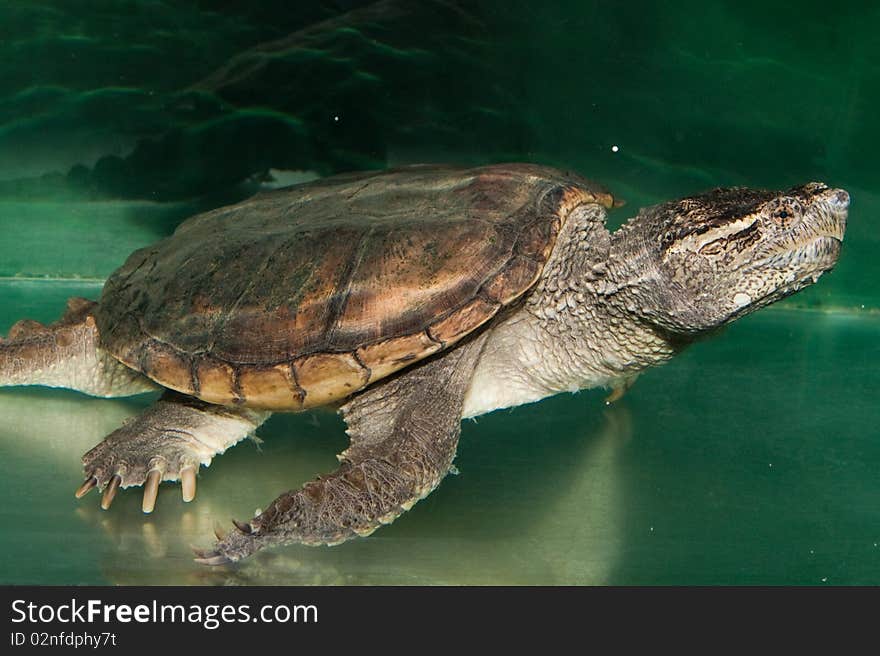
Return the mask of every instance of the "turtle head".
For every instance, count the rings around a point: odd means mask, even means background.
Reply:
[[[796,292],[813,283],[836,264],[844,234],[850,195],[844,190],[813,182],[781,192],[736,188],[722,188],[645,209],[620,230],[619,244],[627,244],[623,251],[639,252],[643,274],[630,270],[627,277],[637,279],[642,301],[628,308],[654,324],[676,333],[693,334],[718,327]]]

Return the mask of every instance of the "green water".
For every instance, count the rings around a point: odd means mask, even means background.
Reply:
[[[0,5],[0,332],[22,317],[52,321],[69,295],[97,296],[101,282],[133,249],[162,237],[191,213],[248,196],[260,187],[345,170],[422,161],[535,161],[571,168],[605,183],[629,203],[610,218],[615,226],[640,206],[721,185],[784,187],[816,178],[850,190],[853,200],[844,251],[837,269],[806,292],[746,319],[641,378],[622,401],[607,409],[598,390],[563,396],[465,423],[457,465],[461,471],[389,528],[333,549],[273,549],[233,570],[209,570],[192,564],[189,544],[208,546],[215,520],[246,517],[282,492],[333,468],[345,442],[341,420],[329,413],[276,416],[261,430],[262,448],[243,443],[216,461],[201,477],[196,502],[183,505],[174,486],[162,487],[156,513],[144,518],[137,493],[122,492],[110,512],[100,512],[96,498],[72,499],[81,478],[79,456],[151,399],[100,401],[64,391],[0,389],[0,583],[609,583],[876,584],[880,582],[880,423],[877,365],[880,360],[880,186],[880,127],[875,118],[880,99],[880,8],[873,4],[722,2],[634,3],[588,2],[344,2],[300,3],[223,0],[130,2],[49,0]]]

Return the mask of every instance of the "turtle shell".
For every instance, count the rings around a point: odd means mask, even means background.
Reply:
[[[589,202],[611,207],[614,198],[602,188],[575,175],[535,165],[513,164],[467,169],[419,166],[381,172],[342,175],[260,194],[241,203],[194,216],[181,224],[173,235],[133,254],[105,285],[95,317],[104,347],[121,361],[164,386],[214,403],[293,411],[338,400],[410,364],[455,344],[523,295],[540,276],[564,221],[574,207]]]

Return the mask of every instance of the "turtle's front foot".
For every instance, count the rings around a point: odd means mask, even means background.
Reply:
[[[146,514],[154,510],[160,481],[180,481],[184,502],[192,501],[196,491],[196,474],[200,465],[209,465],[214,457],[252,432],[268,417],[268,413],[233,409],[207,404],[192,398],[170,392],[143,413],[109,435],[99,444],[82,456],[86,479],[76,492],[78,499],[95,487],[103,491],[101,507],[108,510],[119,488],[144,485],[142,509]]]
[[[144,485],[143,512],[148,513],[154,509],[159,483],[163,481],[181,481],[183,500],[188,502],[194,498],[196,487],[196,472],[200,464],[209,465],[214,454],[199,448],[199,443],[193,436],[183,431],[175,432],[148,430],[132,432],[132,422],[111,434],[82,457],[86,479],[76,493],[76,497],[81,497],[95,487],[104,491],[100,506],[105,510],[109,508],[119,488]]]

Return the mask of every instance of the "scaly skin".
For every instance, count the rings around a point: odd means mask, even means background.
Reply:
[[[278,498],[265,512],[223,540],[201,560],[209,565],[235,561],[270,543],[332,544],[368,532],[393,519],[434,488],[452,466],[461,418],[533,401],[558,393],[602,385],[624,387],[646,367],[663,362],[700,336],[812,284],[836,263],[844,233],[849,199],[847,192],[812,183],[783,192],[722,189],[645,209],[612,235],[604,228],[605,209],[589,202],[573,209],[537,284],[516,310],[501,317],[458,346],[415,365],[354,395],[342,409],[353,442],[338,471]],[[159,480],[181,478],[186,498],[194,494],[195,468],[252,431],[267,415],[243,407],[223,408],[171,393],[86,455],[87,480],[77,493],[104,485],[103,506],[108,507],[118,486],[146,484],[144,510],[152,510]],[[154,386],[142,376],[125,368],[102,351],[89,302],[74,301],[66,317],[50,327],[21,322],[0,346],[0,385],[37,384],[69,387],[102,397],[141,392]]]
[[[181,480],[183,501],[189,502],[194,498],[196,490],[196,474],[200,466],[209,466],[213,458],[255,431],[271,413],[241,408],[228,408],[207,403],[170,391],[141,414],[109,435],[82,457],[86,478],[76,495],[80,498],[93,487],[104,490],[101,507],[109,509],[118,488],[145,485],[142,508],[145,513],[152,512],[155,506],[159,482]]]
[[[339,458],[342,464],[336,472],[309,483],[299,490],[282,494],[264,511],[248,523],[234,522],[238,529],[219,541],[212,552],[198,552],[200,562],[213,565],[236,561],[266,546],[293,542],[314,546],[339,544],[353,537],[369,535],[383,524],[389,524],[436,488],[449,471],[455,456],[460,433],[463,398],[486,338],[485,332],[441,358],[435,358],[396,377],[381,382],[355,397],[340,410],[347,424],[351,445]]]
[[[0,339],[0,386],[21,385],[37,385],[73,389],[93,396],[108,397],[128,396],[158,389],[157,385],[141,374],[124,366],[100,348],[98,334],[92,312],[96,304],[86,299],[70,298],[67,310],[60,320],[48,326],[29,320],[21,320],[11,328],[6,339]]]
[[[836,262],[844,233],[849,194],[813,183],[783,193],[741,189],[719,190],[646,209],[611,235],[604,227],[604,211],[597,206],[579,209],[569,219],[540,280],[521,310],[494,326],[464,403],[465,418],[538,400],[551,395],[595,387],[626,388],[644,369],[664,362],[701,336],[737,318],[797,291],[813,282]]]
[[[610,237],[602,224],[604,213],[598,206],[583,207],[571,216],[538,285],[520,310],[483,333],[486,342],[464,399],[458,404],[455,385],[446,384],[450,363],[460,376],[463,363],[451,362],[461,348],[358,395],[348,406],[368,411],[355,425],[347,415],[355,458],[335,473],[279,498],[267,511],[218,542],[214,551],[200,554],[200,562],[219,565],[249,555],[262,546],[279,543],[334,544],[361,533],[371,533],[383,519],[393,520],[403,507],[392,493],[394,511],[384,517],[386,506],[373,508],[365,522],[361,509],[377,497],[368,481],[377,477],[365,468],[355,484],[348,480],[363,436],[383,435],[382,425],[406,426],[408,416],[397,408],[387,412],[388,399],[415,398],[417,407],[432,408],[441,389],[445,408],[440,416],[455,416],[456,432],[459,415],[469,416],[599,384],[626,385],[641,371],[674,355],[698,336],[810,284],[837,261],[849,199],[845,192],[813,184],[782,194],[730,189],[659,206],[640,214]],[[394,463],[376,489],[381,500],[386,489],[396,492],[407,487],[396,478],[404,470],[419,479],[432,470],[417,453],[400,460],[408,451],[392,440],[373,442],[369,454],[372,462]],[[447,431],[439,423],[432,427],[431,447],[442,444]]]

